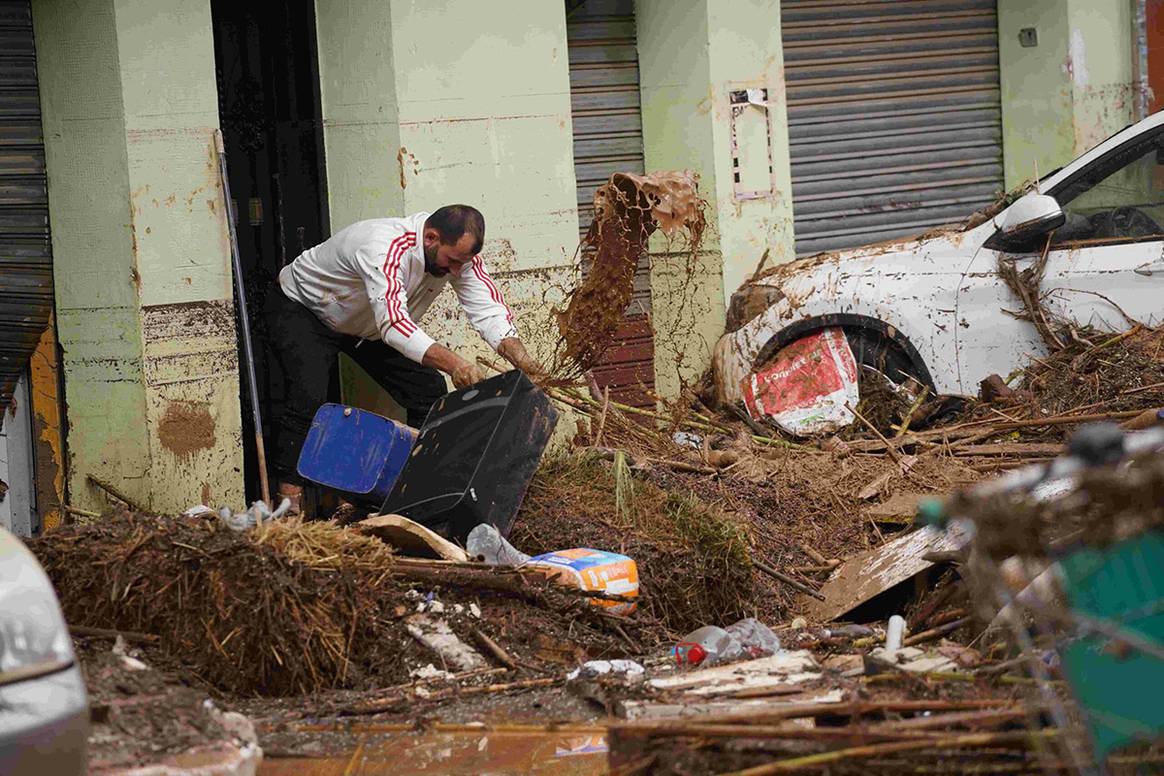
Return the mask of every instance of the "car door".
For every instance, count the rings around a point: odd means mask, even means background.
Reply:
[[[1154,326],[1160,322],[1164,299],[1164,128],[1155,128],[1133,138],[1061,182],[1050,191],[1063,209],[1067,221],[1052,234],[1043,286],[1047,308],[1076,324],[1112,331],[1127,328],[1130,319]]]
[[[992,373],[1006,374],[1046,349],[1032,324],[1007,313],[1022,311],[1021,299],[1004,283],[997,270],[1002,261],[1021,271],[1030,268],[1046,252],[1046,264],[1040,288],[1042,304],[1047,313],[1077,325],[1109,330],[1126,329],[1131,318],[1153,326],[1161,322],[1164,289],[1164,127],[1157,127],[1135,136],[1059,181],[1046,192],[1055,197],[1065,214],[1065,223],[1051,234],[1049,246],[1046,235],[1026,246],[1003,246],[994,236],[978,251],[963,278],[958,292],[958,360],[965,389]]]

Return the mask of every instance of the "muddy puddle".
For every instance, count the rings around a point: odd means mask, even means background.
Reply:
[[[447,731],[404,732],[366,727],[347,727],[341,737],[350,743],[345,750],[310,756],[287,756],[274,753],[265,757],[259,776],[361,776],[428,774],[486,774],[507,775],[553,773],[557,776],[595,776],[608,773],[606,732],[602,727],[578,727],[557,731],[510,729],[491,729]]]

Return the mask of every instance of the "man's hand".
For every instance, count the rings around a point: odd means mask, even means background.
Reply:
[[[422,359],[422,364],[439,370],[450,376],[456,389],[461,389],[486,379],[485,371],[480,367],[462,358],[444,346],[434,343],[425,353]]]
[[[450,375],[455,387],[461,389],[471,386],[486,379],[485,371],[477,365],[464,360],[460,365],[453,369]]]
[[[528,354],[522,342],[517,337],[512,337],[501,340],[496,351],[514,366],[524,372],[531,377],[542,377],[546,375],[546,370]]]

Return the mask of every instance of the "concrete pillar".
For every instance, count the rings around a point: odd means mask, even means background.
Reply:
[[[93,508],[103,503],[99,492],[86,482],[89,475],[105,480],[143,506],[161,511],[176,511],[197,503],[244,505],[238,371],[228,235],[212,135],[218,127],[216,79],[209,2],[169,0],[33,0],[47,161],[59,338],[62,345],[68,420],[68,473],[72,502]]]
[[[794,258],[790,173],[779,5],[778,0],[696,0],[679,4],[662,0],[637,0],[636,9],[646,170],[689,169],[699,173],[701,192],[708,202],[709,223],[702,254],[692,277],[684,258],[657,241],[652,246],[652,289],[656,344],[656,381],[662,395],[675,395],[681,384],[698,376],[709,365],[712,346],[723,332],[725,308],[732,294],[755,269],[766,249],[770,264]],[[732,92],[748,95],[758,104],[746,102],[733,111]]]
[[[564,3],[535,0],[513,0],[503,5],[466,0],[426,3],[412,0],[316,0],[329,204],[333,231],[362,218],[410,214],[456,202],[477,206],[486,217],[485,259],[516,314],[520,334],[542,358],[550,354],[557,337],[550,310],[568,279],[577,239],[569,81]],[[420,324],[440,342],[470,354],[490,352],[457,311],[455,297],[447,291]]]
[[[1043,174],[1065,164],[1134,120],[1137,94],[1134,72],[1132,4],[1122,0],[1000,0],[998,7],[1000,72],[1002,95],[1005,184],[1009,189]]]

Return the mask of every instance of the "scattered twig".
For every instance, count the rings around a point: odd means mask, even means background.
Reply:
[[[771,432],[756,421],[744,410],[733,404],[727,404],[728,411],[735,416],[757,435],[768,436]]]
[[[927,623],[929,617],[952,598],[960,587],[951,579],[927,601],[921,606],[909,621],[910,626],[914,628]]]
[[[760,561],[753,559],[753,565],[761,571],[801,592],[811,596],[819,600],[826,600],[825,596],[815,590],[787,575],[782,573],[775,569]]]
[[[426,702],[434,702],[473,695],[494,694],[517,690],[551,686],[560,683],[562,679],[555,677],[522,680],[506,683],[472,687],[456,687],[446,691],[430,694],[420,699]],[[395,710],[403,704],[414,702],[413,697],[405,689],[389,698],[354,705],[336,710],[337,716],[358,716],[375,714]]]
[[[816,563],[822,565],[826,565],[830,563],[821,553],[805,543],[801,543],[800,547],[804,553]]]
[[[759,278],[769,256],[770,248],[766,248],[761,257],[747,283],[753,283]]]
[[[965,617],[946,624],[917,634],[909,637],[902,641],[903,646],[911,646],[929,641],[934,640],[959,629],[970,622],[970,617]]]
[[[612,627],[624,640],[635,655],[643,654],[643,651],[637,642],[628,635],[621,625],[613,622]]]
[[[516,663],[512,657],[498,644],[492,639],[478,628],[473,628],[471,633],[475,640],[505,667],[511,669],[516,669]]]
[[[929,390],[928,385],[923,387],[907,412],[895,436],[899,438],[907,432],[914,414],[919,408],[928,394]]]
[[[610,405],[610,386],[608,385],[604,390],[602,407],[593,444],[597,447],[601,445],[602,438],[605,428],[606,420]]]
[[[872,423],[856,410],[847,400],[844,405],[858,420],[876,435],[881,442],[885,444],[888,453],[900,467],[904,468],[904,462],[902,456],[882,433]]]
[[[128,641],[155,643],[161,639],[158,635],[138,632],[77,625],[68,625],[69,630],[74,636],[108,638],[114,638],[121,637]]]
[[[1022,745],[1033,745],[1037,739],[1053,739],[1061,732],[1054,727],[1036,731],[976,733],[963,733],[940,737],[927,737],[923,739],[880,743],[851,747],[786,759],[735,772],[730,776],[758,776],[800,770],[848,760],[871,758],[880,755],[928,749],[960,748],[974,746]]]
[[[113,486],[91,475],[87,475],[87,480],[91,483],[123,503],[133,512],[145,512],[147,511],[131,499],[122,493]]]
[[[1148,385],[1121,391],[1121,395],[1131,395],[1161,388],[1164,388],[1164,382],[1160,382]]]

